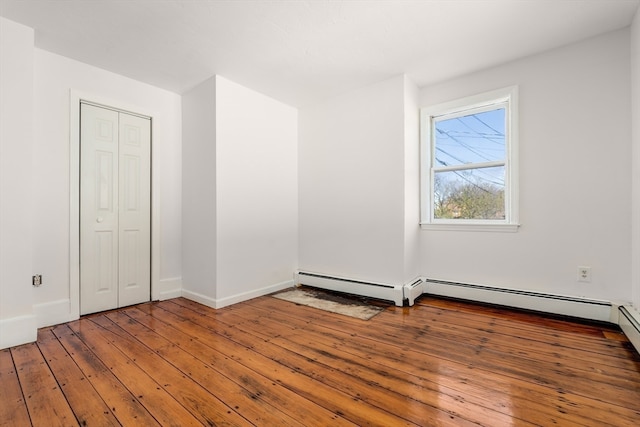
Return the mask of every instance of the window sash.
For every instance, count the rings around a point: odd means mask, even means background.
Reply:
[[[432,171],[437,172],[458,171],[462,170],[477,169],[489,168],[503,166],[507,165],[506,161],[491,161],[493,162],[471,163],[467,163],[459,165],[443,166],[432,166]]]
[[[484,224],[488,225],[493,224],[511,224],[510,201],[509,186],[509,180],[507,177],[509,173],[508,165],[504,162],[494,162],[493,166],[475,167],[466,164],[464,168],[459,167],[443,169],[431,169],[430,178],[431,185],[429,190],[429,212],[430,224]],[[436,200],[435,174],[442,172],[454,172],[464,170],[475,170],[487,168],[488,167],[505,167],[504,175],[505,179],[504,190],[504,218],[496,218],[492,219],[482,218],[437,218],[435,213],[436,209]]]
[[[497,109],[504,108],[508,115],[510,101],[508,95],[507,97],[498,99],[484,103],[473,105],[465,106],[447,111],[440,114],[430,115],[432,122],[452,119],[469,115],[479,114],[485,112],[492,111]]]

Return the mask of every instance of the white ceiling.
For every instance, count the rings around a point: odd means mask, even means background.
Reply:
[[[0,0],[0,15],[35,29],[37,47],[176,92],[181,93],[213,75],[218,74],[292,105],[299,106],[405,72],[420,86],[444,80],[627,26],[632,22],[639,0],[269,0]]]

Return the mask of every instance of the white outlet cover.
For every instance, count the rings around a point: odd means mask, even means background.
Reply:
[[[580,282],[591,282],[591,267],[585,266],[579,266],[577,272],[577,280]]]

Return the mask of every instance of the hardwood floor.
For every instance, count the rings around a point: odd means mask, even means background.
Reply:
[[[15,426],[118,426],[260,425],[265,426],[419,425],[548,426],[640,426],[640,357],[621,332],[613,327],[582,324],[533,314],[422,296],[412,308],[390,306],[367,322],[302,306],[266,296],[216,311],[182,298],[127,308],[82,318],[74,322],[39,330],[38,342],[0,351],[0,424]]]

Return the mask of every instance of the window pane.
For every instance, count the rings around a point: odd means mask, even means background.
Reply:
[[[505,107],[494,110],[465,115],[457,117],[444,119],[435,119],[434,127],[435,157],[434,167],[488,162],[505,160]]]
[[[434,219],[466,219],[505,220],[505,167],[480,168],[465,170],[438,172],[434,173]]]

